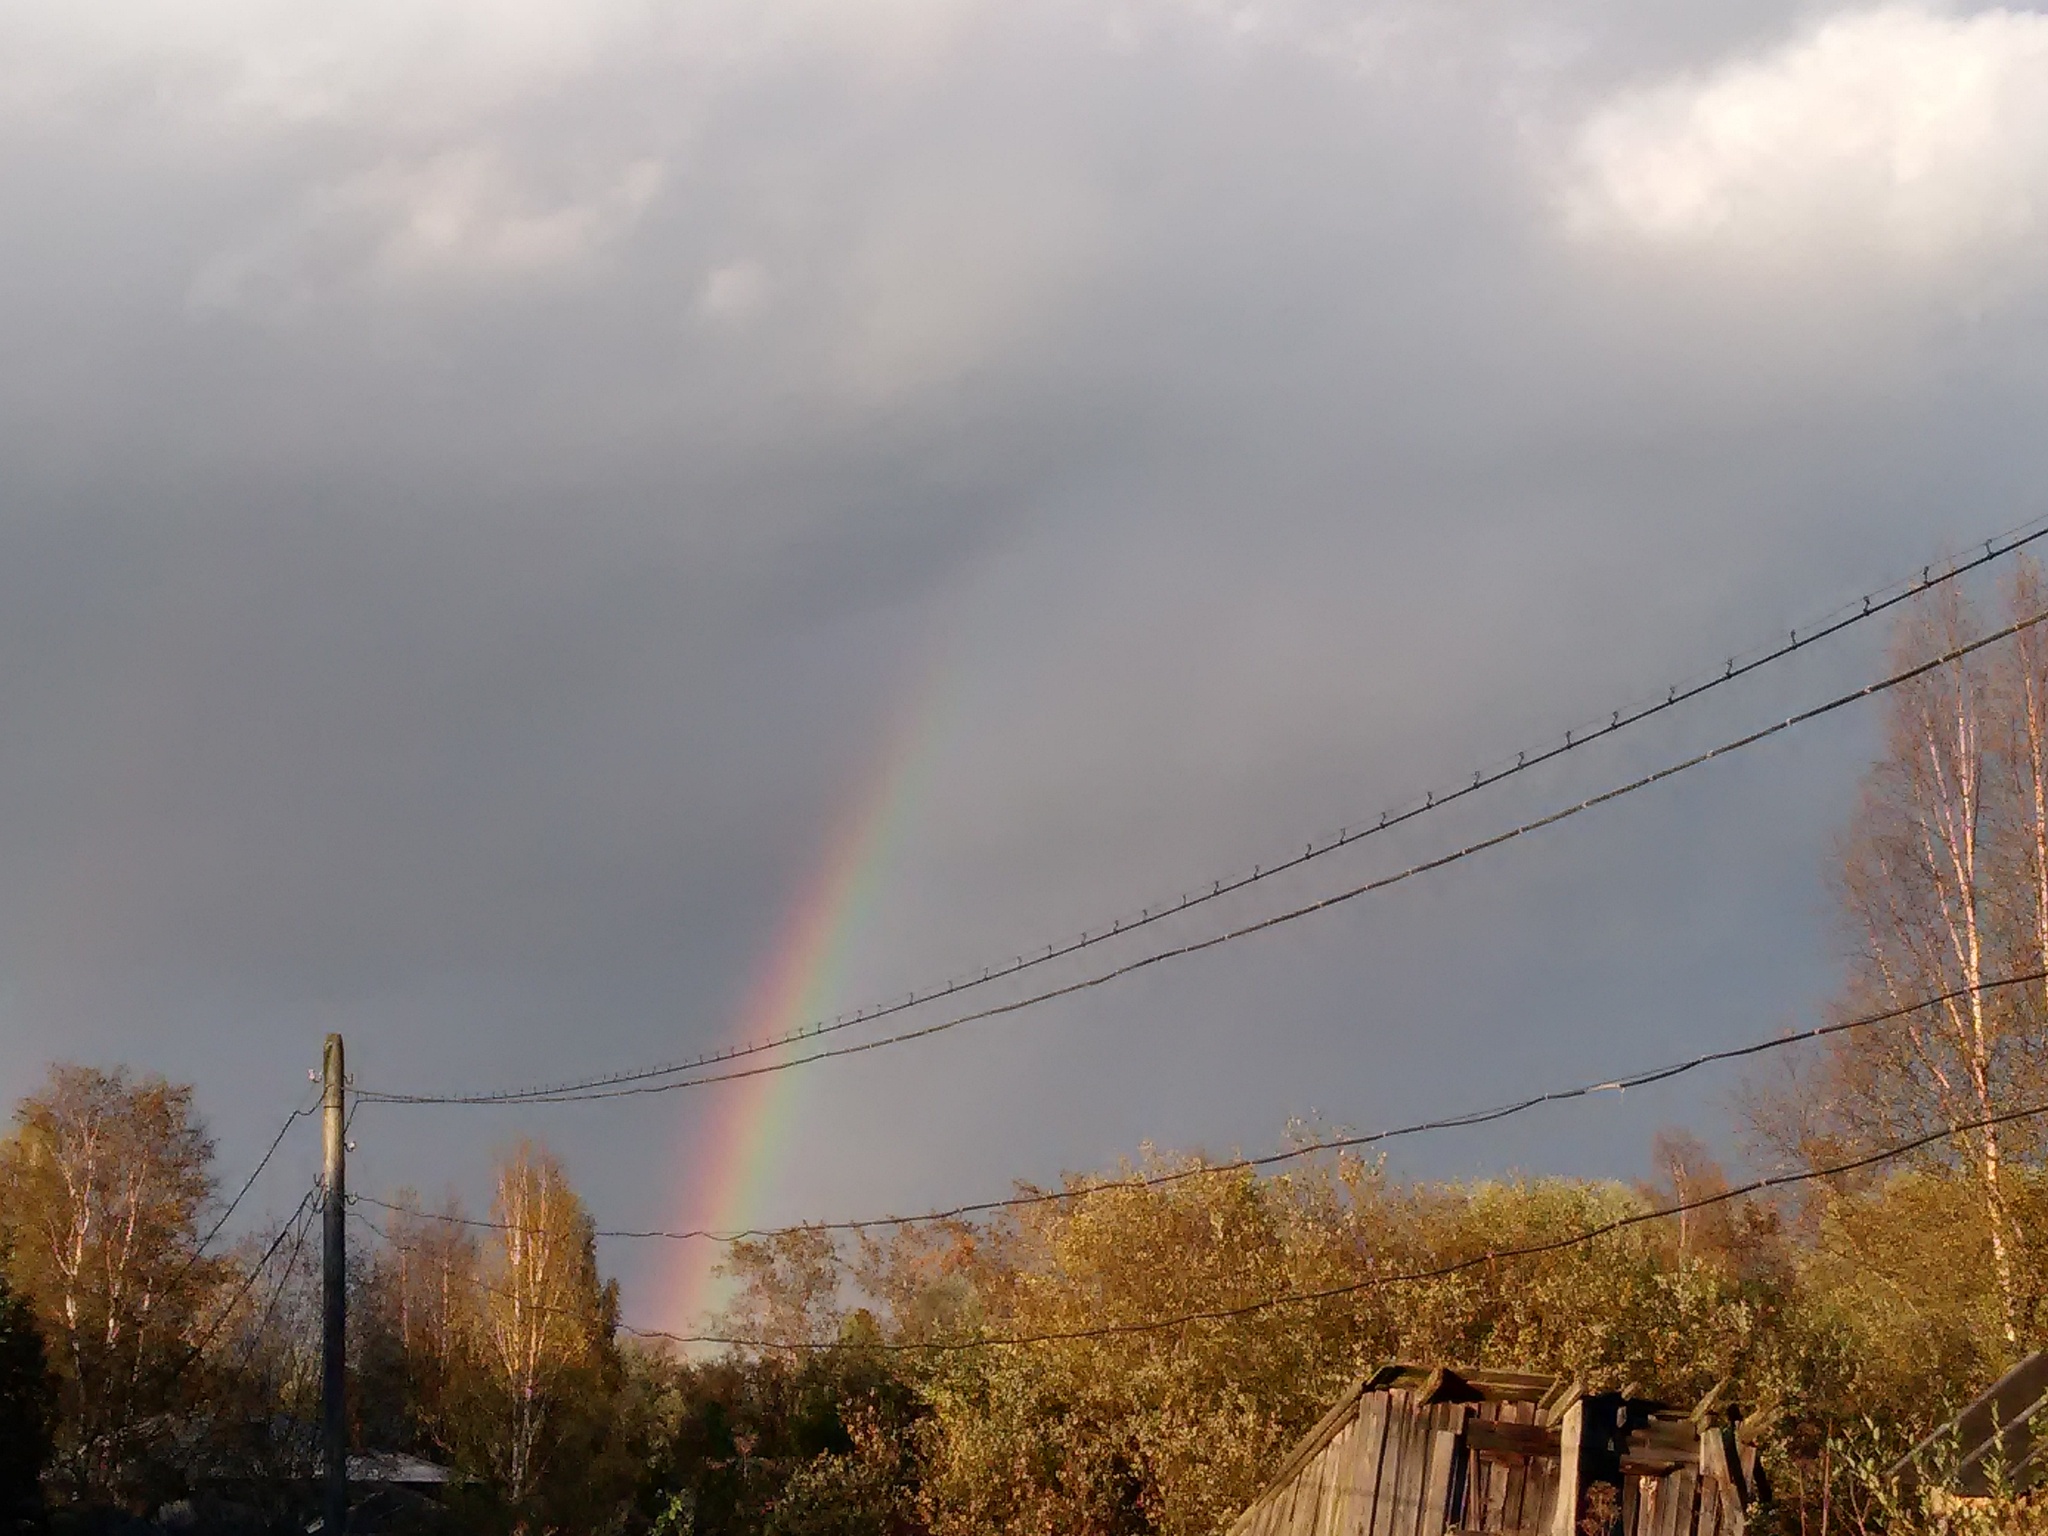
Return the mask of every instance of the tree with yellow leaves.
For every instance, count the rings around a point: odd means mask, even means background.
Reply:
[[[2008,986],[2008,979],[2048,970],[2048,637],[2034,627],[1993,648],[1942,666],[1897,689],[1889,698],[1885,751],[1866,774],[1859,804],[1842,838],[1839,889],[1854,952],[1837,1012],[1844,1018],[1941,998],[1882,1027],[1837,1034],[1818,1070],[1788,1089],[1756,1094],[1752,1116],[1767,1143],[1796,1162],[1817,1165],[1851,1152],[1930,1133],[1951,1132],[1920,1160],[1964,1171],[1975,1191],[1976,1225],[1995,1291],[1997,1333],[2008,1361],[2034,1332],[2043,1295],[2023,1224],[2015,1213],[2014,1160],[2031,1158],[2040,1134],[2029,1122],[1985,1126],[1981,1121],[2040,1098],[2048,1082],[2048,979]],[[1967,603],[1953,592],[1901,625],[1895,646],[1902,662],[1938,654],[1984,627]],[[2007,611],[2017,620],[2048,607],[2048,591],[2037,568],[2023,564],[2006,594]]]
[[[171,1430],[166,1412],[183,1399],[195,1336],[220,1272],[199,1255],[198,1217],[211,1192],[212,1144],[193,1110],[191,1089],[156,1077],[132,1078],[125,1072],[59,1064],[43,1089],[20,1102],[14,1134],[0,1148],[0,1207],[13,1282],[32,1307],[47,1339],[59,1387],[58,1438],[51,1476],[73,1497],[126,1495],[148,1480],[157,1441]]]
[[[492,1215],[497,1224],[483,1250],[479,1274],[478,1337],[500,1411],[486,1435],[494,1471],[505,1494],[515,1505],[534,1493],[560,1429],[563,1410],[579,1384],[600,1368],[617,1312],[614,1290],[597,1276],[593,1223],[556,1157],[543,1146],[523,1140],[498,1159]]]

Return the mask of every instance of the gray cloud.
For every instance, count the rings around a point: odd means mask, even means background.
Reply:
[[[231,1158],[254,1151],[327,1027],[348,1029],[365,1082],[498,1084],[629,1064],[719,1043],[909,699],[926,699],[919,770],[823,1006],[851,1006],[1056,936],[1296,844],[1756,640],[2035,510],[2042,314],[2030,122],[2042,21],[2033,13],[1725,7],[1684,18],[1629,6],[1072,5],[830,4],[473,7],[449,0],[308,17],[229,4],[11,16],[0,71],[0,188],[24,215],[0,235],[0,463],[0,981],[0,1081],[18,1091],[52,1054],[133,1059],[199,1080]],[[808,1077],[756,1215],[779,1218],[942,1200],[1162,1143],[1261,1146],[1304,1112],[1357,1122],[1761,1032],[1826,992],[1832,967],[1825,852],[1871,738],[1865,717],[1389,899],[1095,998]],[[538,1113],[607,1217],[652,1221],[692,1204],[702,1103]],[[1876,666],[1873,636],[1341,869],[1347,877],[1734,729]],[[1414,1153],[1419,1169],[1632,1168],[1646,1129],[1712,1105],[1636,1104]],[[385,1115],[364,1157],[370,1183],[468,1181],[510,1121]],[[665,1316],[660,1266],[621,1252],[635,1307]]]

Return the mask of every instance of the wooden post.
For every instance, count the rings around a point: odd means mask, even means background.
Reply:
[[[1741,1536],[1746,1526],[1744,1507],[1748,1497],[1740,1454],[1731,1431],[1724,1426],[1708,1425],[1700,1430],[1700,1504],[1697,1530],[1701,1536]]]
[[[1560,1458],[1556,1500],[1550,1525],[1550,1536],[1575,1536],[1581,1487],[1581,1469],[1586,1402],[1581,1395],[1565,1409],[1560,1420]]]
[[[342,1036],[329,1034],[323,1055],[323,1153],[322,1387],[324,1476],[323,1536],[345,1536],[348,1513],[346,1383],[346,1287],[345,1068]]]

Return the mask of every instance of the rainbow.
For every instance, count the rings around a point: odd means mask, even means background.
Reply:
[[[786,1032],[822,1018],[838,1001],[847,965],[884,881],[900,834],[933,753],[940,711],[935,675],[911,693],[858,789],[830,826],[821,855],[789,905],[730,1036],[734,1045]],[[715,1088],[710,1112],[693,1130],[685,1156],[683,1227],[722,1231],[748,1226],[777,1171],[777,1155],[787,1142],[807,1073],[788,1072],[743,1079]],[[715,1301],[714,1270],[723,1253],[714,1244],[682,1244],[681,1269],[671,1290],[681,1322],[698,1323]]]

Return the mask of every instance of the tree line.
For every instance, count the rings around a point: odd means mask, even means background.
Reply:
[[[837,1536],[1201,1536],[1222,1530],[1327,1403],[1361,1369],[1391,1359],[1556,1371],[1598,1390],[1737,1405],[1762,1439],[1777,1502],[1766,1520],[1803,1536],[1913,1529],[1925,1520],[1882,1475],[1889,1459],[2048,1334],[2048,1166],[2039,1122],[1989,1118],[2048,1099],[2048,645],[2032,630],[1891,694],[1884,747],[1840,833],[1838,886],[1849,953],[1837,1018],[1944,1000],[1789,1052],[1734,1098],[1731,1143],[1770,1170],[1819,1170],[1921,1136],[1914,1153],[1778,1193],[1728,1199],[1529,1256],[1509,1254],[1729,1189],[1729,1174],[1695,1135],[1660,1134],[1640,1184],[1537,1177],[1418,1183],[1369,1158],[1318,1154],[1268,1173],[1149,1148],[1127,1166],[1065,1180],[1052,1199],[980,1217],[851,1235],[808,1229],[731,1246],[723,1333],[750,1342],[694,1356],[624,1332],[585,1205],[546,1146],[519,1141],[499,1153],[487,1212],[396,1193],[350,1275],[353,1438],[360,1448],[418,1454],[458,1474],[442,1498],[364,1511],[365,1528]],[[201,1251],[220,1190],[190,1086],[65,1064],[21,1101],[0,1155],[0,1508],[16,1523],[234,1508],[244,1520],[291,1522],[317,1456],[317,1276],[287,1245],[246,1285],[257,1250]],[[1975,614],[1947,596],[1902,626],[1895,643],[1911,659],[1978,628]],[[2024,568],[2002,598],[2017,615],[2048,607],[2041,576]]]

